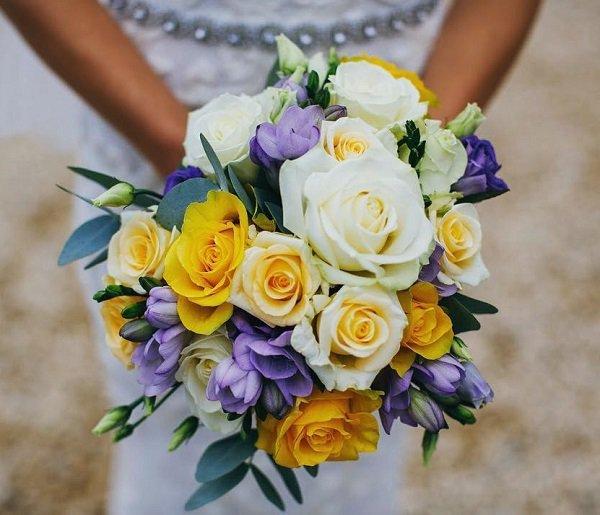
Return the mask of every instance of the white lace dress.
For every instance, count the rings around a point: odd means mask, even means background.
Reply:
[[[282,29],[307,47],[307,53],[341,42],[340,53],[368,52],[392,60],[403,67],[420,71],[446,11],[446,3],[427,0],[159,0],[144,2],[110,0],[107,5],[152,65],[182,101],[191,107],[201,105],[220,93],[255,93],[261,89],[274,58],[272,36]],[[108,511],[114,515],[164,515],[183,512],[184,502],[197,486],[193,480],[196,463],[204,448],[216,435],[202,428],[188,445],[171,454],[165,451],[171,431],[187,414],[183,392],[179,392],[129,438],[114,447]],[[358,462],[323,465],[317,479],[310,478],[303,470],[298,471],[306,501],[302,506],[296,505],[276,478],[276,486],[284,494],[288,513],[339,514],[359,514],[371,512],[383,515],[401,512],[402,505],[403,429],[398,424],[390,438],[382,434],[377,454],[363,455]],[[142,187],[161,189],[161,182],[141,156],[116,133],[93,113],[85,115],[82,144],[79,149],[79,163],[87,167],[112,174]],[[205,514],[264,514],[272,511],[249,475],[233,492],[205,508]],[[107,371],[106,382],[112,403],[130,402],[141,393],[133,372],[127,372],[108,352],[103,343],[101,352]],[[103,271],[98,268],[81,275],[88,294],[98,289]],[[76,206],[75,221],[80,223],[91,216],[84,204]],[[92,185],[82,181],[77,184],[77,191],[92,195],[97,192]],[[103,342],[96,306],[93,306],[98,341]]]

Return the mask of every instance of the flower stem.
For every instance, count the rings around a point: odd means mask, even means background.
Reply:
[[[150,416],[180,387],[182,383],[178,383],[172,387],[170,391],[165,394],[155,405],[152,413],[146,414],[142,416],[142,417],[132,424],[132,428],[135,429]],[[144,396],[133,402],[139,401],[140,403]]]

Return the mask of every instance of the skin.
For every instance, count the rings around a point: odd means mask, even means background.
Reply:
[[[127,138],[153,165],[159,173],[167,174],[179,164],[183,155],[182,143],[185,133],[187,110],[150,67],[141,54],[112,18],[96,0],[0,0],[0,7],[39,56],[73,89],[103,117]],[[541,0],[456,0],[451,8],[430,56],[424,75],[425,83],[438,94],[440,105],[431,110],[431,116],[445,120],[451,119],[471,100],[484,107],[497,89],[525,40]]]

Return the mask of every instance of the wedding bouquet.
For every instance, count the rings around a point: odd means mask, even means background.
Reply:
[[[199,459],[196,476],[200,486],[185,505],[191,511],[230,491],[250,472],[267,498],[282,510],[285,505],[271,480],[252,460],[257,450],[265,451],[295,500],[303,502],[294,468],[303,467],[314,477],[324,461],[357,460],[361,453],[376,451],[381,427],[389,435],[395,420],[424,429],[423,456],[428,461],[448,417],[464,424],[475,423],[474,411],[493,399],[493,393],[473,362],[466,343],[456,335],[481,328],[475,315],[497,312],[496,307],[462,294],[463,287],[477,285],[489,275],[481,256],[482,231],[474,204],[507,191],[491,143],[473,134],[485,117],[474,103],[448,124],[426,117],[435,96],[415,74],[373,56],[338,57],[335,50],[309,58],[285,36],[278,36],[278,56],[265,90],[254,96],[223,94],[189,115],[183,165],[168,177],[163,194],[139,188],[110,176],[78,167],[71,169],[106,188],[96,200],[83,199],[105,212],[74,230],[59,258],[60,265],[97,253],[85,268],[108,262],[104,287],[95,294],[106,328],[106,342],[117,359],[137,375],[143,394],[130,404],[111,408],[94,429],[95,435],[113,431],[115,442],[129,436],[183,385],[191,415],[176,426],[168,448],[173,450],[192,437],[199,426],[230,435],[210,445]]]

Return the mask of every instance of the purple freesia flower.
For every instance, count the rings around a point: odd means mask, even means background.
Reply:
[[[168,175],[164,188],[164,194],[166,195],[172,188],[181,183],[189,179],[196,178],[204,178],[205,174],[198,168],[194,166],[181,166],[174,171]]]
[[[408,391],[411,383],[413,371],[409,369],[401,378],[391,367],[387,367],[379,373],[374,382],[372,388],[384,392],[384,394],[379,412],[383,428],[389,436],[393,423],[396,418],[400,418],[402,422],[412,425],[416,425],[408,414],[408,409],[410,402],[409,392]]]
[[[456,392],[461,401],[469,404],[478,409],[487,403],[492,401],[494,397],[494,393],[490,385],[484,380],[476,366],[471,362],[464,363],[465,375],[458,387]]]
[[[323,110],[320,106],[312,105],[304,108],[294,105],[287,108],[277,124],[263,123],[257,127],[255,136],[250,140],[250,158],[256,164],[261,166],[267,170],[267,177],[274,187],[278,182],[278,173],[281,165],[285,160],[299,158],[318,143],[320,133],[319,125],[323,118]]]
[[[151,326],[161,329],[165,329],[170,327],[179,323],[180,319],[177,310],[177,296],[173,290],[168,286],[156,287],[151,289],[146,304],[146,310],[144,316]]]
[[[290,76],[284,77],[275,83],[273,87],[281,89],[287,89],[296,93],[296,100],[299,104],[308,100],[308,94],[306,88],[306,73],[301,79],[299,83],[293,80]]]
[[[144,386],[144,395],[149,396],[159,395],[175,384],[175,374],[179,366],[179,358],[182,350],[189,342],[192,335],[181,323],[166,329],[159,329],[148,342],[139,345],[134,351],[132,357],[132,362],[139,370],[138,382]]]
[[[421,363],[415,363],[412,368],[414,381],[429,391],[440,396],[447,396],[455,393],[459,385],[465,376],[465,369],[461,363],[448,353],[437,360],[425,360]]]
[[[441,269],[440,266],[440,261],[444,253],[444,249],[437,241],[434,250],[430,256],[428,264],[422,267],[419,276],[419,280],[433,284],[441,297],[447,297],[452,295],[458,291],[456,284],[446,284],[441,282],[438,278]]]
[[[493,146],[489,140],[481,139],[474,135],[470,135],[461,139],[462,142],[467,152],[468,160],[465,174],[453,185],[452,189],[461,193],[465,196],[483,193],[490,193],[497,195],[504,193],[509,190],[508,185],[500,178],[496,175],[502,166],[498,164]]]
[[[241,310],[237,310],[232,317],[230,336],[234,341],[232,358],[217,365],[210,377],[207,392],[207,399],[220,401],[225,411],[243,413],[250,407],[255,405],[263,392],[263,386],[266,390],[263,407],[274,416],[280,416],[283,409],[281,401],[272,390],[272,383],[276,386],[288,409],[294,402],[295,397],[304,397],[312,392],[313,382],[303,357],[290,346],[291,330],[272,328]]]

